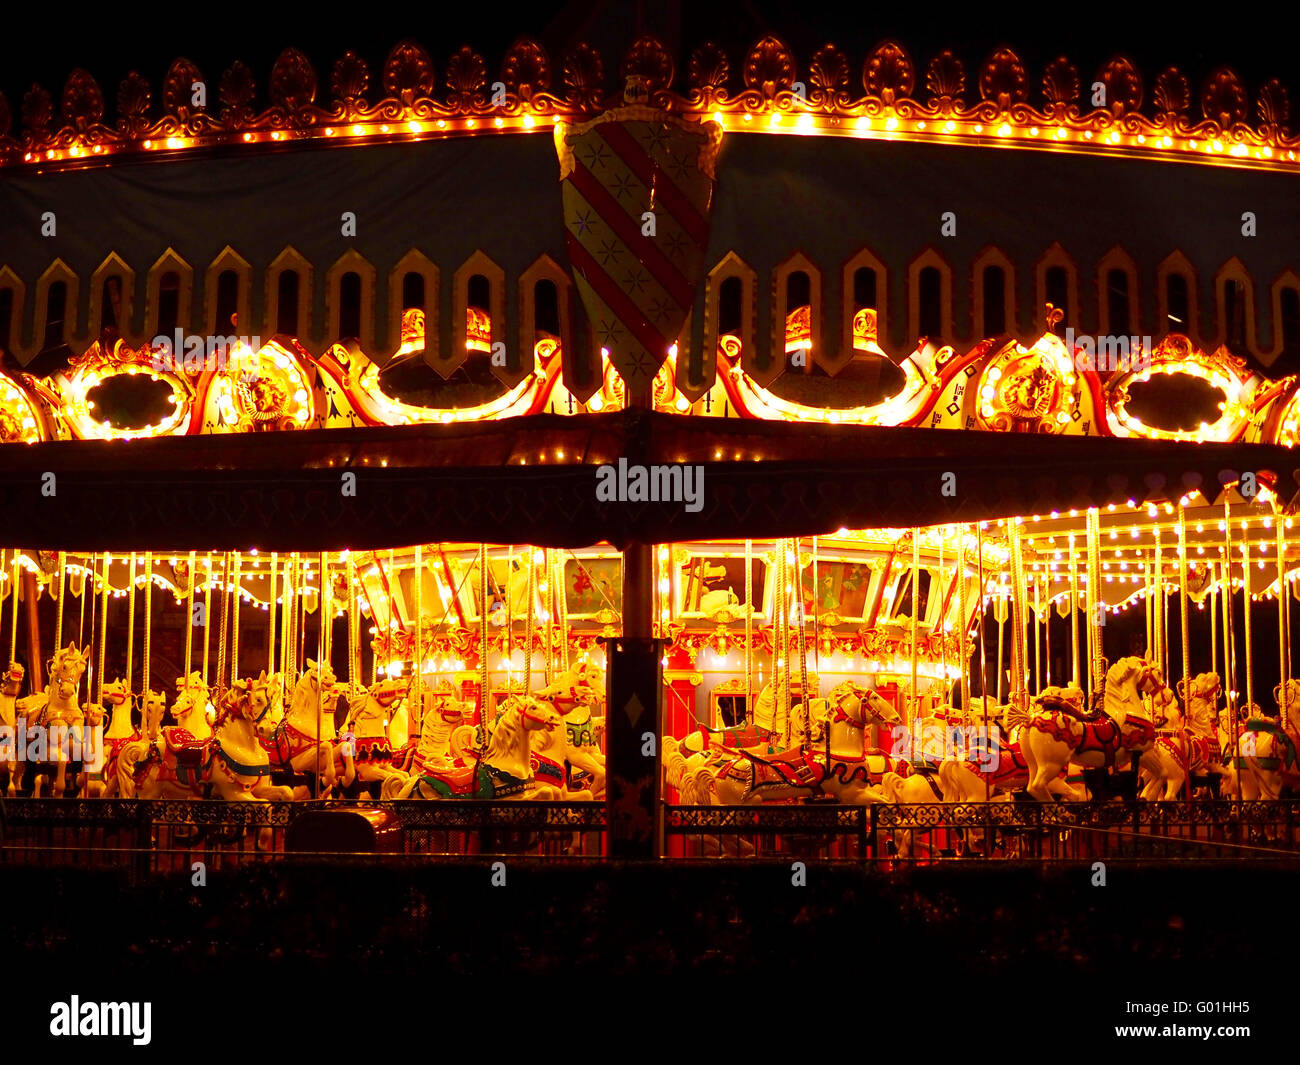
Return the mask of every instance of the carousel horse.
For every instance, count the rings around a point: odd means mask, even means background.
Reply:
[[[1144,800],[1176,801],[1180,797],[1189,776],[1221,768],[1221,752],[1216,739],[1217,712],[1215,708],[1221,685],[1218,673],[1203,673],[1193,679],[1189,690],[1184,677],[1175,685],[1188,710],[1185,717],[1175,703],[1158,708],[1158,713],[1164,712],[1167,731],[1159,733],[1152,747],[1142,753],[1139,763],[1140,775],[1146,782],[1140,794]]]
[[[1031,775],[1026,790],[1041,802],[1052,802],[1051,784],[1071,762],[1087,768],[1107,767],[1128,768],[1155,742],[1155,726],[1151,712],[1142,703],[1143,694],[1164,698],[1165,683],[1152,665],[1137,657],[1125,657],[1106,671],[1102,706],[1097,710],[1085,714],[1066,699],[1057,700],[1054,706],[1044,705],[1034,711],[1020,732],[1020,744]]]
[[[563,718],[554,706],[529,696],[511,695],[503,701],[494,727],[490,732],[486,749],[469,764],[448,769],[431,768],[413,776],[396,791],[384,798],[404,799],[497,799],[520,800],[531,798],[536,789],[532,766],[531,733],[541,730],[563,732]]]
[[[1291,679],[1274,687],[1274,698],[1279,710],[1278,716],[1266,716],[1255,707],[1255,713],[1246,715],[1248,719],[1240,727],[1240,755],[1234,767],[1239,775],[1242,799],[1278,799],[1285,788],[1300,788],[1300,730],[1296,729],[1300,708],[1300,680]]]
[[[100,797],[109,798],[118,797],[119,783],[116,770],[118,758],[127,745],[143,738],[142,732],[134,723],[133,709],[137,701],[130,693],[125,681],[120,680],[104,684],[104,705],[87,706],[87,720],[97,726],[105,716],[110,716],[110,723],[104,735],[105,748],[103,764],[103,780],[87,781],[87,795],[96,790]],[[141,715],[142,721],[155,721],[151,735],[156,737],[166,712],[165,694],[161,692],[147,691],[138,699],[143,708]]]
[[[976,748],[971,757],[943,760],[939,766],[938,775],[944,803],[980,802],[1027,789],[1031,775],[1029,765],[1021,746],[1022,723],[1006,728],[1006,722],[1016,718],[1012,707],[1000,706],[995,709],[990,706],[986,717],[983,708],[973,711],[969,720],[979,728],[988,720],[989,733]],[[1080,714],[1084,696],[1082,690],[1072,687],[1049,686],[1033,699],[1030,714],[1059,711],[1069,714]],[[1046,784],[1049,792],[1054,798],[1082,801],[1086,798],[1084,791],[1070,783],[1065,768]]]
[[[209,712],[212,708],[209,701],[209,688],[201,674],[193,671],[189,677],[177,679],[178,696],[172,708],[172,715],[178,726],[186,730],[197,740],[208,739],[212,733]]]
[[[85,717],[78,700],[78,687],[89,662],[89,646],[79,651],[74,641],[67,648],[57,651],[47,665],[50,680],[44,692],[31,695],[16,702],[16,714],[24,718],[29,734],[35,728],[42,728],[48,760],[27,760],[20,794],[30,797],[37,789],[39,776],[54,778],[51,793],[66,797],[76,792],[76,783],[82,764],[80,747]],[[74,766],[72,787],[66,783],[69,766]],[[77,737],[73,743],[68,742],[75,730]]]
[[[770,755],[780,753],[786,749],[783,736],[785,715],[776,713],[774,687],[770,682],[760,690],[755,700],[755,719],[761,714],[770,724],[780,718],[781,730],[750,723],[715,729],[701,726],[680,739],[664,737],[664,753],[667,782],[679,791],[681,801],[686,804],[706,804],[712,801],[712,771],[739,754]],[[792,721],[792,739],[796,746],[811,739],[816,733],[816,724],[810,725],[807,736],[800,732],[802,715],[796,714]],[[804,710],[808,715],[827,714],[829,705],[826,700],[814,700]]]
[[[292,799],[292,789],[270,785],[271,765],[261,741],[274,728],[269,716],[271,692],[265,671],[257,679],[240,680],[220,698],[220,709],[210,737],[197,741],[181,727],[160,728],[161,714],[148,706],[143,740],[126,746],[119,755],[117,769],[119,790],[124,798],[202,798],[210,790],[213,796],[230,801],[264,801]]]
[[[537,693],[537,698],[551,703],[563,716],[565,723],[565,755],[569,788],[588,789],[598,798],[605,792],[606,761],[597,733],[604,728],[605,716],[596,716],[596,710],[604,703],[606,687],[603,673],[587,663],[580,664],[556,676],[550,684]]]
[[[695,795],[711,794],[721,806],[804,797],[829,796],[842,803],[859,804],[886,800],[875,784],[898,763],[887,751],[865,747],[865,731],[871,724],[891,728],[901,720],[897,710],[884,698],[848,680],[833,688],[827,699],[826,742],[815,744],[805,741],[771,758],[737,752],[719,768],[706,767],[694,784]],[[811,737],[813,726],[813,708],[805,703],[803,737]]]
[[[530,766],[534,783],[525,796],[529,799],[559,801],[592,801],[595,797],[592,788],[572,788],[568,758],[569,747],[567,726],[562,716],[559,727],[546,727],[530,730],[531,744]],[[538,700],[539,706],[555,709],[554,705]],[[601,783],[603,788],[603,765],[601,771]]]
[[[386,678],[375,683],[358,696],[349,700],[349,709],[342,732],[334,747],[334,777],[341,780],[343,788],[351,788],[356,781],[380,784],[381,794],[399,788],[407,782],[407,774],[393,764],[393,751],[389,733],[389,722],[396,703],[406,697],[409,689],[409,680],[396,678]]]
[[[315,775],[318,781],[317,795],[325,797],[336,782],[334,742],[335,734],[333,713],[324,694],[336,684],[336,678],[328,662],[318,667],[316,662],[308,659],[307,667],[295,686],[287,709],[263,744],[269,754],[273,772]],[[295,790],[295,798],[310,798],[312,793],[310,787],[301,784]]]
[[[0,761],[0,795],[7,793],[12,794],[17,784],[18,770],[16,745],[17,700],[25,674],[24,668],[19,663],[11,662],[7,671],[0,680],[0,725],[5,731],[5,740]]]
[[[451,691],[425,689],[420,693],[424,709],[419,733],[412,737],[407,749],[395,758],[393,764],[408,775],[419,775],[431,768],[446,770],[454,767],[458,761],[463,763],[463,750],[453,744],[453,737],[472,713],[470,704],[460,701]]]
[[[111,798],[116,796],[118,788],[116,773],[117,759],[122,749],[129,743],[140,738],[140,731],[133,721],[133,699],[125,680],[119,679],[104,684],[100,703],[87,707],[87,717],[101,721],[107,716],[109,722],[104,734],[104,780],[100,797]]]

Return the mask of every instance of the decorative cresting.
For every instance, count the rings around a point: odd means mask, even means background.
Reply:
[[[1029,345],[1003,339],[982,340],[965,353],[924,341],[898,365],[904,380],[898,391],[873,406],[825,408],[783,397],[752,380],[741,365],[741,340],[730,333],[719,338],[719,374],[707,393],[689,408],[695,414],[720,414],[726,406],[739,417],[834,424],[888,425],[1061,435],[1134,437],[1195,442],[1253,442],[1295,446],[1300,439],[1300,377],[1293,375],[1272,383],[1223,348],[1204,353],[1182,334],[1169,334],[1149,352],[1136,348],[1110,369],[1097,369],[1096,356],[1069,352],[1060,337],[1049,331]],[[1149,385],[1154,393],[1178,388],[1180,374],[1222,392],[1218,418],[1186,430],[1147,425],[1129,411],[1133,384]],[[878,350],[855,323],[855,350],[878,355]],[[1186,398],[1176,390],[1165,396],[1162,407],[1177,411]],[[798,320],[791,323],[792,335],[798,337]],[[659,410],[683,409],[659,404]]]
[[[1177,68],[1168,68],[1148,83],[1126,56],[1112,58],[1087,80],[1065,56],[1053,60],[1036,80],[1013,49],[1001,47],[974,68],[946,49],[920,70],[902,44],[887,40],[871,51],[860,68],[865,95],[854,94],[852,61],[833,44],[818,49],[803,72],[785,43],[771,34],[758,41],[738,66],[720,46],[706,41],[690,54],[685,91],[673,91],[674,66],[663,44],[647,36],[633,43],[619,69],[645,79],[648,105],[686,116],[711,116],[728,129],[827,134],[1108,152],[1265,166],[1296,167],[1300,138],[1291,132],[1289,95],[1279,79],[1268,80],[1255,95],[1254,109],[1238,74],[1224,66],[1213,71],[1198,95]],[[593,47],[581,43],[564,55],[557,71],[539,43],[522,38],[510,47],[493,77],[483,56],[464,46],[449,58],[440,85],[433,59],[420,44],[406,40],[393,47],[378,78],[354,51],[337,59],[327,80],[294,48],[278,57],[268,78],[269,106],[257,111],[255,75],[239,61],[217,79],[215,94],[196,65],[183,58],[172,63],[161,89],[162,116],[152,117],[153,91],[141,74],[129,72],[116,93],[116,122],[107,122],[104,94],[93,77],[81,68],[69,75],[57,109],[49,91],[35,84],[20,103],[21,131],[15,135],[9,102],[0,94],[0,165],[84,165],[124,153],[169,154],[219,145],[273,145],[308,139],[353,144],[442,136],[536,130],[545,122],[582,120],[602,108],[606,98],[605,61]],[[1085,82],[1105,85],[1105,106],[1081,108],[1079,94]],[[323,101],[325,81],[333,102]]]
[[[52,382],[61,402],[61,412],[76,439],[129,440],[168,435],[184,435],[189,431],[194,410],[194,389],[185,374],[155,365],[149,352],[134,351],[119,341],[107,347],[95,344],[82,355],[72,360],[66,373],[57,375]],[[141,376],[164,385],[169,389],[167,404],[170,409],[159,420],[143,426],[131,427],[114,424],[111,417],[102,418],[95,399],[91,394],[97,387],[119,376],[135,377]]]
[[[38,405],[19,384],[0,372],[0,443],[36,442],[50,437],[43,431],[41,411]]]
[[[1256,412],[1262,415],[1265,405],[1272,396],[1272,387],[1264,394],[1265,381],[1249,370],[1245,362],[1222,349],[1208,355],[1200,354],[1186,337],[1172,333],[1156,345],[1143,365],[1123,370],[1115,376],[1108,391],[1107,419],[1114,435],[1189,441],[1212,440],[1225,442],[1241,439]],[[1129,410],[1131,386],[1138,383],[1159,382],[1162,376],[1184,375],[1198,380],[1223,394],[1223,399],[1216,404],[1220,415],[1212,422],[1203,420],[1196,428],[1184,430],[1164,428],[1146,424]],[[1293,447],[1295,441],[1282,434],[1276,441]]]
[[[1129,365],[1101,372],[1070,358],[1060,337],[1048,332],[1028,346],[1004,338],[981,341],[965,354],[926,341],[899,365],[904,380],[896,393],[869,407],[820,407],[785,397],[751,379],[740,364],[740,339],[728,333],[718,340],[719,374],[704,396],[692,402],[676,387],[677,351],[673,345],[649,385],[653,408],[665,412],[809,423],[920,427],[1079,436],[1120,436],[1193,442],[1300,443],[1300,374],[1269,382],[1222,348],[1202,353],[1185,336],[1170,334],[1149,353],[1135,351]],[[379,367],[354,346],[334,345],[318,359],[290,338],[276,338],[254,352],[242,347],[204,368],[159,366],[150,350],[134,351],[120,341],[94,344],[63,373],[46,378],[0,372],[0,444],[76,438],[128,440],[156,436],[485,421],[544,413],[597,413],[623,409],[628,391],[609,354],[603,357],[600,384],[586,402],[575,402],[563,383],[560,347],[553,337],[536,342],[536,368],[517,385],[472,406],[434,407],[405,402],[385,391]],[[91,391],[118,375],[143,375],[169,387],[169,413],[152,424],[132,427],[106,422]],[[1186,430],[1146,424],[1130,410],[1132,386],[1140,383],[1156,393],[1171,388],[1161,406],[1178,411],[1187,387],[1181,376],[1223,393],[1218,418]],[[881,357],[869,334],[869,316],[860,311],[854,333],[857,351]],[[417,311],[406,316],[413,330]]]
[[[722,132],[717,122],[689,122],[646,104],[652,88],[671,77],[660,65],[666,57],[650,53],[640,64],[645,73],[628,75],[625,105],[571,128],[561,123],[555,126],[555,141],[560,162],[566,242],[573,277],[599,343],[630,389],[641,389],[657,375],[686,322],[704,269],[717,152]]]

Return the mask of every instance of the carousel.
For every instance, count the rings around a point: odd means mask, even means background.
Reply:
[[[184,178],[238,156],[271,185],[305,152],[376,153],[392,170],[440,166],[447,203],[408,205],[440,257],[362,237],[339,256],[293,246],[294,202],[265,192],[270,221],[240,229],[211,262],[202,250],[236,211],[179,203],[167,250],[121,245],[93,220],[55,262],[19,234],[0,267],[0,504],[6,516],[0,571],[0,782],[8,799],[7,860],[86,852],[111,828],[117,853],[232,845],[248,856],[327,847],[331,813],[361,818],[405,856],[515,850],[562,855],[812,855],[869,860],[1107,855],[1173,840],[1191,856],[1274,854],[1296,848],[1292,790],[1300,781],[1300,679],[1291,678],[1300,376],[1264,373],[1295,353],[1300,278],[1271,234],[1225,267],[1203,246],[1090,250],[1087,215],[1027,220],[1021,244],[970,250],[971,287],[925,241],[875,217],[871,244],[801,202],[773,202],[773,169],[838,159],[846,184],[824,190],[852,220],[851,186],[864,172],[950,156],[1002,207],[1041,178],[1049,150],[1083,169],[1206,184],[1226,173],[1287,204],[1297,151],[1280,83],[1263,87],[1253,128],[1232,72],[1216,74],[1191,120],[1184,77],[1162,73],[1156,113],[1143,113],[1132,64],[1117,58],[1098,77],[1117,94],[1109,109],[1080,110],[1077,71],[1062,58],[1043,74],[1041,105],[1029,103],[1024,65],[1006,48],[986,60],[969,106],[963,64],[948,52],[931,63],[921,101],[911,56],[889,41],[866,57],[863,98],[849,92],[848,60],[831,45],[814,56],[807,87],[776,37],[757,42],[732,93],[728,58],[708,45],[693,52],[685,92],[661,43],[642,37],[623,56],[621,88],[606,93],[600,56],[585,45],[565,58],[561,93],[537,44],[512,47],[498,94],[472,50],[457,52],[441,98],[424,48],[405,41],[387,59],[383,100],[369,100],[365,62],[348,52],[330,79],[336,102],[318,102],[311,63],[292,49],[277,61],[269,109],[256,113],[247,70],[223,78],[221,116],[183,103],[194,64],[173,63],[158,120],[132,74],[110,127],[93,77],[73,75],[58,130],[31,98],[20,138],[0,120],[0,166],[16,196],[45,181],[65,212],[99,187],[124,211],[161,192],[112,184],[119,161]],[[650,489],[627,491],[630,466],[647,467]]]

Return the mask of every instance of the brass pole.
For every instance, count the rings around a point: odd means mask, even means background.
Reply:
[[[209,681],[211,610],[212,572],[213,565],[211,552],[207,552],[205,563],[205,577],[203,623],[203,649],[202,662],[203,676],[205,684]]]
[[[268,601],[267,671],[269,675],[277,672],[277,660],[275,651],[276,643],[276,624],[278,608],[278,553],[273,551],[270,557],[268,581]]]
[[[183,675],[187,684],[191,673],[193,652],[192,639],[196,573],[196,552],[190,550],[188,558],[188,584],[186,600],[186,617],[184,623],[185,638],[184,643],[184,660]]]
[[[919,622],[920,608],[919,588],[920,572],[920,527],[912,527],[912,594],[910,635],[911,651],[911,708],[905,718],[905,724],[909,724],[920,715],[920,696],[918,688]]]
[[[136,557],[134,552],[130,554],[128,577],[128,610],[127,643],[125,680],[128,693],[133,691],[134,637],[134,631],[136,607]]]
[[[100,608],[100,638],[98,652],[98,669],[96,678],[97,704],[103,706],[103,693],[107,639],[108,603],[110,594],[109,575],[112,557],[110,552],[104,555]]]
[[[67,557],[66,552],[60,551],[57,555],[57,608],[54,646],[56,654],[63,646],[62,642],[66,585],[66,567]]]
[[[1079,627],[1078,623],[1079,593],[1077,558],[1075,552],[1075,534],[1071,533],[1069,537],[1070,597],[1072,664],[1072,681],[1074,687],[1082,689],[1079,647]]]

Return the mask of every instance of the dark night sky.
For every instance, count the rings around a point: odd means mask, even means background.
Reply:
[[[239,1],[188,9],[184,5],[144,2],[116,8],[90,7],[73,14],[54,4],[24,8],[25,27],[8,33],[0,84],[17,116],[21,95],[36,80],[57,96],[70,69],[86,67],[104,87],[111,115],[116,86],[127,70],[138,69],[157,87],[173,57],[185,54],[213,79],[237,58],[250,64],[263,94],[272,61],[285,46],[298,46],[312,59],[321,75],[323,96],[331,63],[343,50],[354,49],[370,60],[374,79],[389,47],[406,36],[422,42],[432,53],[440,79],[446,56],[465,43],[485,54],[492,72],[509,41],[523,34],[541,39],[556,61],[567,43],[586,38],[610,57],[637,32],[638,21],[667,39],[674,23],[680,21],[679,80],[689,48],[709,38],[729,48],[736,75],[749,45],[765,32],[777,32],[794,50],[801,71],[815,48],[831,40],[847,52],[855,69],[855,90],[860,91],[860,69],[867,50],[886,36],[898,38],[921,64],[942,47],[953,47],[967,63],[968,83],[976,65],[997,45],[1011,44],[1027,63],[1035,94],[1044,63],[1062,53],[1075,62],[1086,80],[1104,59],[1122,51],[1136,59],[1148,87],[1164,65],[1178,65],[1197,92],[1206,73],[1222,63],[1236,67],[1252,94],[1267,77],[1280,76],[1294,95],[1299,88],[1292,35],[1281,31],[1292,21],[1262,6],[1201,8],[1131,3],[1107,5],[1110,12],[1082,4],[874,4],[867,0],[845,4],[789,0],[720,3],[698,0],[677,4],[580,0],[567,4],[532,3],[515,7],[495,3],[429,4],[419,16],[397,6],[350,8],[285,6]]]

